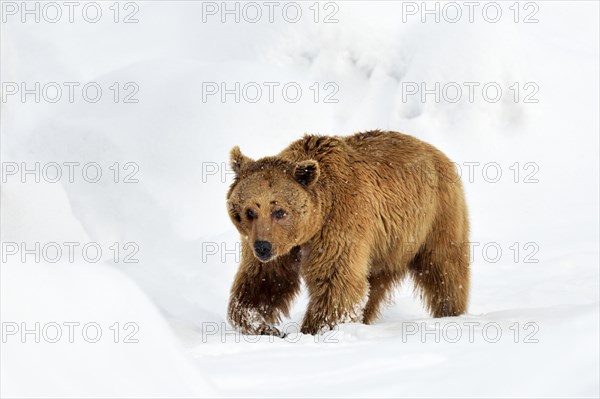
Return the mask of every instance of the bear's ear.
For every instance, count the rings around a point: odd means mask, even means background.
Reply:
[[[230,167],[238,176],[243,166],[249,162],[252,162],[252,159],[242,154],[240,148],[236,146],[231,149],[230,155]]]
[[[308,160],[297,163],[294,172],[294,179],[299,183],[306,187],[308,187],[314,183],[319,178],[320,172],[319,166],[317,161],[313,160]]]

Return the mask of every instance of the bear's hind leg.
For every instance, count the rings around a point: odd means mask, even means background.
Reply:
[[[426,306],[433,317],[457,316],[465,312],[467,307],[469,288],[469,248],[467,242],[450,240],[434,236],[434,242],[428,241],[419,251],[409,266],[410,273],[416,285],[417,290],[421,292]]]

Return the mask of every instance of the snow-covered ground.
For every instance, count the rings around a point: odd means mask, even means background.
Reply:
[[[22,2],[2,1],[1,49],[2,265],[0,270],[2,330],[0,380],[2,397],[258,397],[352,396],[357,397],[599,397],[599,4],[593,1],[479,2],[471,11],[466,3],[426,3],[429,10],[439,9],[440,21],[423,12],[422,2],[369,2],[275,3],[270,23],[268,4],[227,2],[228,10],[240,9],[239,23],[216,2],[173,1],[77,3],[70,24],[67,4],[28,2],[29,9],[39,6],[40,20],[22,11]],[[284,339],[240,336],[224,323],[228,293],[238,261],[236,233],[225,212],[224,199],[232,174],[225,168],[229,149],[237,144],[251,158],[274,154],[304,133],[345,134],[376,128],[401,131],[431,142],[452,158],[462,171],[472,223],[472,289],[468,314],[456,318],[430,319],[406,281],[375,325],[343,324],[334,332],[316,338],[296,333],[308,299],[302,293],[284,326],[290,334]],[[222,82],[229,91],[240,83],[238,103],[232,90],[221,99]],[[101,4],[102,16],[93,24],[96,10],[94,4]],[[39,81],[39,102],[35,102],[35,83]],[[97,102],[92,102],[98,87],[103,91]],[[303,13],[294,24],[298,3]],[[293,102],[298,86],[303,94]],[[441,99],[434,99],[437,82]],[[503,91],[494,103],[498,86]]]

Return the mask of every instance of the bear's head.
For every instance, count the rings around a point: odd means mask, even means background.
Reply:
[[[319,164],[314,160],[307,160],[295,163],[276,157],[267,157],[255,161],[243,155],[238,147],[234,147],[231,152],[231,167],[236,175],[227,197],[228,214],[243,239],[247,241],[257,259],[262,262],[268,262],[291,251],[294,247],[304,244],[316,234],[321,227],[322,214],[316,188],[320,173]]]

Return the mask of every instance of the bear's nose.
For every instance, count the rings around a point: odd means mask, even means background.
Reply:
[[[258,240],[254,242],[254,249],[259,258],[264,259],[268,259],[271,255],[272,246],[270,242]]]

